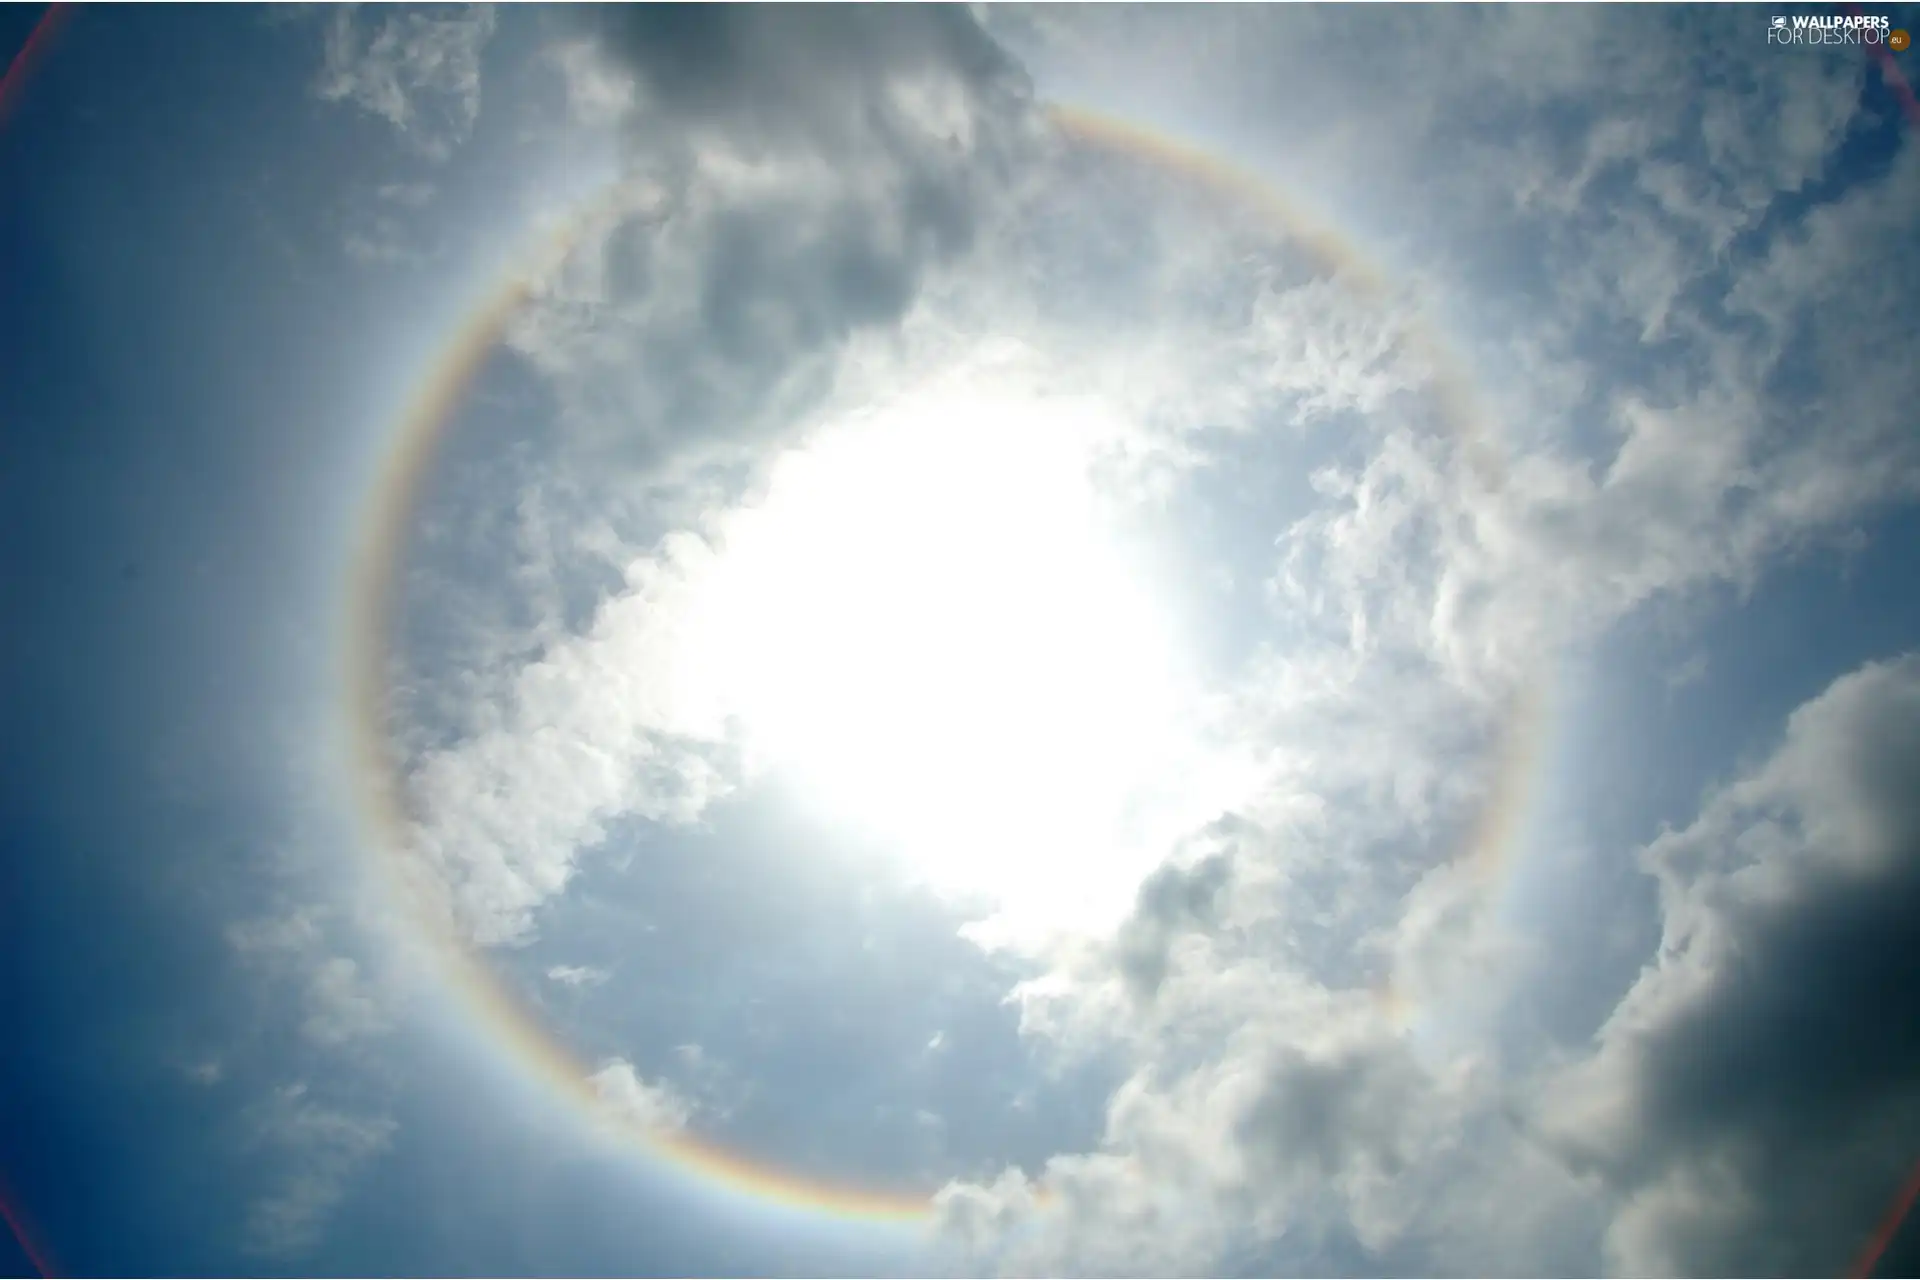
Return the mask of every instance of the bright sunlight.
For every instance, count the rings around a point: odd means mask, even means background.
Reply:
[[[827,432],[778,464],[760,503],[735,513],[720,536],[720,558],[702,594],[690,658],[744,727],[755,768],[783,772],[837,820],[875,832],[906,852],[918,873],[944,892],[987,897],[1010,911],[1062,924],[1086,911],[1106,911],[1137,882],[1153,783],[1165,778],[1183,701],[1177,652],[1163,615],[1109,533],[1106,508],[1089,472],[1095,448],[1111,428],[1086,402],[953,394],[949,388]]]

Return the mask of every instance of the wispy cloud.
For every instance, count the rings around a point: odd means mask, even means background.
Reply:
[[[228,927],[228,942],[240,956],[258,965],[269,979],[293,982],[302,988],[303,1008],[302,1035],[320,1045],[340,1045],[384,1031],[390,1026],[388,1009],[367,980],[358,960],[333,952],[337,942],[329,908],[311,907],[282,915],[243,921]]]
[[[605,982],[611,975],[608,969],[585,966],[556,965],[547,970],[547,976],[549,980],[565,986],[576,987],[598,985]]]
[[[276,1186],[250,1205],[242,1245],[251,1253],[274,1258],[292,1258],[314,1247],[327,1220],[348,1194],[352,1180],[366,1163],[388,1148],[396,1127],[392,1119],[371,1117],[330,1106],[313,1097],[306,1082],[298,1082],[280,1088],[251,1112],[255,1139],[282,1151],[286,1171]]]
[[[365,14],[350,4],[330,12],[325,30],[324,62],[313,91],[324,100],[351,104],[386,121],[406,143],[432,159],[444,159],[470,136],[481,109],[481,55],[495,29],[493,9],[485,4],[450,10],[395,9]]]

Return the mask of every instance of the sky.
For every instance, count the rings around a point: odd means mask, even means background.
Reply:
[[[1920,1269],[1920,1227],[1903,1221],[1920,1163],[1920,621],[1920,117],[1909,7],[1250,6],[7,7],[0,18],[0,965],[0,1272],[24,1275],[1908,1275]]]

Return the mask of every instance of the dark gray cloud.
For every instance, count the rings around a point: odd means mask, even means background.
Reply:
[[[1292,1045],[1284,1048],[1270,1062],[1261,1092],[1244,1119],[1239,1139],[1255,1161],[1274,1174],[1314,1174],[1333,1179],[1358,1164],[1367,1164],[1386,1174],[1398,1173],[1409,1157],[1415,1113],[1432,1105],[1430,1082],[1402,1043],[1383,1039],[1375,1042],[1343,1046],[1332,1052],[1310,1053]]]
[[[637,75],[643,95],[631,123],[637,131],[706,126],[752,135],[770,145],[842,145],[910,126],[910,104],[894,92],[904,80],[944,83],[976,93],[1004,91],[1019,85],[1017,68],[965,9],[954,6],[745,6],[622,6],[596,12],[588,20],[605,54]]]
[[[570,61],[569,75],[631,83],[619,127],[631,184],[618,214],[594,231],[517,327],[516,344],[557,381],[563,402],[594,439],[649,469],[735,458],[743,447],[792,429],[833,376],[833,360],[849,335],[890,325],[909,310],[928,272],[965,254],[1010,176],[1013,157],[1032,120],[1026,80],[963,9],[644,7],[603,11],[584,20],[594,37],[592,61]]]
[[[1233,866],[1229,852],[1213,852],[1190,864],[1171,863],[1158,869],[1140,886],[1134,912],[1121,927],[1117,940],[1119,969],[1135,998],[1152,999],[1168,974],[1171,947],[1180,933],[1207,930],[1216,924],[1232,880]]]
[[[1920,1151],[1920,1020],[1913,1017],[1912,994],[1920,985],[1920,657],[1909,656],[1847,675],[1793,715],[1780,751],[1758,771],[1712,798],[1694,825],[1656,840],[1645,857],[1662,884],[1667,930],[1661,956],[1614,1015],[1595,1059],[1581,1072],[1567,1137],[1580,1165],[1600,1173],[1622,1200],[1608,1241],[1615,1264],[1633,1273],[1832,1274],[1853,1260]],[[1884,1271],[1904,1275],[1920,1256],[1890,1258]]]

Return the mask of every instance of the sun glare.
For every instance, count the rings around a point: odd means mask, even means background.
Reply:
[[[1181,702],[1178,657],[1162,613],[1109,534],[1106,508],[1089,472],[1094,447],[1108,427],[1095,408],[1076,402],[938,394],[833,430],[780,462],[760,502],[735,513],[725,525],[690,656],[744,728],[755,767],[783,772],[836,819],[874,831],[904,852],[933,886],[1053,920],[1104,908],[1102,887],[1128,892],[1140,872],[1142,798],[1166,763]]]

